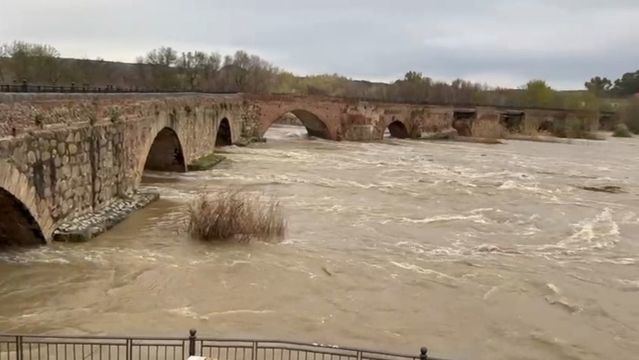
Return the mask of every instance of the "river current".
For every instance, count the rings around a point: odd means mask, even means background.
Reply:
[[[145,175],[144,186],[159,191],[162,198],[94,240],[84,244],[61,244],[0,254],[0,328],[6,333],[166,335],[185,336],[190,327],[207,336],[275,338],[330,343],[412,353],[426,344],[434,355],[457,359],[636,359],[639,349],[639,139],[553,143],[514,141],[501,145],[387,139],[376,143],[338,142],[306,138],[304,128],[279,125],[268,131],[268,143],[224,148],[228,160],[212,170],[182,174],[152,173]],[[187,204],[200,193],[233,188],[261,192],[280,200],[289,225],[286,238],[281,243],[209,244],[190,239],[185,230]],[[619,186],[624,192],[614,194],[583,189],[583,187]]]

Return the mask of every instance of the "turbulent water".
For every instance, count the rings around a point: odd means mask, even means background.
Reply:
[[[434,355],[452,358],[512,359],[636,359],[639,348],[639,140],[611,139],[605,142],[575,141],[570,145],[514,141],[498,146],[462,143],[389,140],[376,143],[336,142],[306,139],[298,128],[281,126],[270,130],[270,142],[246,148],[226,147],[228,160],[212,171],[183,174],[155,173],[146,177],[146,186],[158,189],[163,198],[95,240],[84,244],[61,244],[0,255],[0,326],[3,332],[101,334],[182,335],[192,326],[208,336],[277,338],[315,341],[413,353],[426,344]],[[200,192],[223,190],[235,187],[262,192],[280,199],[289,225],[285,242],[213,245],[191,240],[185,232],[186,204]],[[620,186],[625,193],[613,194],[584,190],[580,186]]]

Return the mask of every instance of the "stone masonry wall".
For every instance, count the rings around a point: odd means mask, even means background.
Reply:
[[[38,222],[48,224],[43,233],[48,239],[55,225],[65,219],[102,208],[118,197],[130,196],[139,184],[147,155],[156,136],[166,126],[177,133],[187,163],[215,151],[215,139],[220,121],[224,118],[229,119],[233,141],[241,136],[242,105],[237,100],[204,96],[150,98],[131,96],[133,98],[73,96],[71,101],[38,97],[34,99],[0,103],[1,118],[10,120],[3,128],[19,129],[0,136],[0,161],[7,164],[25,180],[23,186],[34,194],[32,214]],[[0,187],[16,193],[16,181],[8,176],[0,176]],[[27,201],[14,194],[18,200]],[[58,117],[51,114],[66,114]]]

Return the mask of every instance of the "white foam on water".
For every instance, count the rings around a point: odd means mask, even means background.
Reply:
[[[458,279],[441,272],[436,271],[434,270],[421,267],[415,264],[400,262],[390,261],[390,263],[400,268],[421,274],[432,275],[438,278],[442,278],[454,281],[458,281]]]
[[[639,279],[637,280],[619,279],[615,279],[615,282],[620,285],[619,286],[622,290],[627,291],[639,291]]]
[[[190,306],[186,306],[184,307],[176,308],[167,310],[169,313],[198,320],[207,320],[210,318],[207,316],[200,315],[195,312],[195,310],[194,312]]]
[[[560,289],[555,285],[551,283],[546,283],[546,287],[551,290],[554,294],[560,294]]]
[[[602,212],[591,219],[586,219],[572,226],[575,230],[571,236],[557,243],[557,246],[568,249],[576,249],[580,250],[587,249],[601,249],[614,247],[619,240],[619,227],[613,218],[611,208],[605,208]]]
[[[487,224],[488,222],[484,216],[480,214],[474,214],[472,215],[439,215],[431,217],[427,217],[422,219],[413,219],[404,217],[400,220],[407,223],[422,223],[426,224],[444,222],[460,221],[464,221],[468,220],[476,223],[483,224]]]
[[[488,300],[492,295],[498,291],[499,287],[498,286],[494,286],[486,292],[483,296],[483,300]]]
[[[235,315],[242,314],[257,315],[270,314],[276,312],[272,310],[264,310],[242,309],[237,309],[235,310],[231,310],[216,312],[212,312],[208,313],[203,317],[207,319],[212,316],[218,316]]]

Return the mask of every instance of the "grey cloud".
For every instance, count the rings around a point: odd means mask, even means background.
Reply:
[[[433,78],[449,80],[460,76],[496,85],[513,85],[532,78],[545,78],[555,86],[580,88],[589,77],[597,75],[616,77],[639,66],[639,32],[634,24],[639,16],[639,3],[634,0],[601,1],[595,0],[488,0],[484,1],[380,0],[330,0],[320,1],[282,0],[155,1],[101,0],[30,0],[16,1],[12,1],[0,14],[0,39],[7,41],[18,39],[46,42],[58,47],[65,56],[97,56],[129,61],[154,46],[170,45],[182,50],[200,48],[208,51],[244,48],[267,58],[279,66],[306,73],[327,72],[360,78],[391,79],[409,70],[418,70]]]

